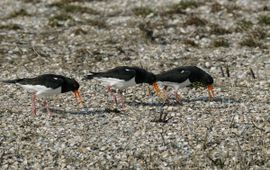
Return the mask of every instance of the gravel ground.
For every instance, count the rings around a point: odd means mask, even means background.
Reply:
[[[270,4],[268,0],[222,0],[218,1],[134,0],[63,0],[59,1],[49,0],[0,0],[0,62],[1,80],[34,76],[46,73],[56,73],[76,78],[81,84],[81,90],[88,112],[82,111],[70,93],[59,95],[50,99],[50,107],[54,115],[50,119],[45,110],[39,104],[38,117],[31,116],[31,96],[19,87],[1,84],[0,95],[0,169],[270,169],[270,70],[270,54],[269,50],[270,40]],[[214,77],[216,98],[211,102],[207,100],[207,91],[203,89],[181,89],[182,102],[178,104],[164,104],[158,97],[146,95],[146,85],[140,85],[127,89],[124,95],[126,99],[126,107],[122,108],[111,104],[103,87],[96,81],[80,81],[90,71],[102,71],[121,65],[142,66],[155,73],[184,65],[196,65],[204,69]]]

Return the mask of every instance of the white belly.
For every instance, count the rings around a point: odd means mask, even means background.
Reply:
[[[60,94],[61,92],[61,87],[54,89],[50,88],[40,85],[24,85],[18,84],[25,89],[30,92],[36,92],[36,95],[39,96],[49,96],[57,94]]]
[[[164,85],[172,87],[176,90],[180,88],[181,88],[191,85],[191,81],[190,83],[189,79],[188,79],[183,82],[182,83],[170,82],[165,81],[163,82],[158,81],[158,85],[159,84],[162,86],[166,86]]]
[[[118,89],[122,89],[132,86],[136,85],[135,78],[135,77],[133,78],[128,81],[126,81],[114,78],[94,78],[97,80],[101,81],[102,85],[105,86],[110,86],[114,87]]]

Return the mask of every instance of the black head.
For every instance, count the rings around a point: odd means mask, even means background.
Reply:
[[[156,77],[153,73],[149,72],[146,70],[142,68],[136,67],[131,67],[131,69],[135,70],[136,74],[135,80],[137,84],[143,83],[147,83],[151,85],[156,82]]]
[[[156,77],[153,73],[147,72],[149,73],[146,73],[144,82],[150,84],[151,85],[157,81]]]
[[[214,82],[213,78],[209,75],[207,83],[209,84],[207,85],[212,85]]]
[[[214,82],[213,78],[208,74],[204,74],[206,75],[202,76],[201,81],[200,81],[203,85],[207,86],[208,85],[212,85]]]
[[[70,91],[74,91],[72,92],[78,91],[78,90],[80,86],[78,82],[74,79],[69,78],[65,78],[64,81],[62,89],[62,93]]]
[[[208,74],[203,74],[203,75],[195,77],[192,82],[193,82],[193,85],[198,86],[203,86],[203,87],[205,86],[212,85],[214,82],[213,78]]]
[[[83,101],[80,94],[79,89],[80,86],[78,82],[74,79],[69,78],[65,78],[64,81],[62,88],[62,93],[70,91],[72,91],[75,97],[79,103],[81,107],[85,106],[83,105]]]
[[[191,82],[200,86],[206,86],[211,85],[215,82],[214,81],[211,75],[206,72],[203,70],[197,67],[189,67],[189,70],[191,73],[189,77],[189,78],[191,81]]]

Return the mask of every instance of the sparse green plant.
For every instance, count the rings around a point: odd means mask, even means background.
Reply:
[[[57,1],[47,5],[49,7],[55,7],[60,8],[67,4],[67,3],[62,0],[61,1]]]
[[[132,9],[132,11],[134,14],[134,15],[138,16],[145,17],[152,13],[154,13],[154,11],[149,7],[136,7]]]
[[[219,158],[215,158],[215,159],[210,156],[210,154],[207,154],[207,158],[210,160],[213,165],[221,169],[223,169],[225,165],[224,160],[223,160]]]
[[[220,3],[216,2],[212,4],[211,7],[211,12],[215,13],[221,11],[222,9],[222,5]]]
[[[48,6],[52,7],[56,7],[63,11],[63,12],[70,13],[86,13],[90,14],[95,15],[99,14],[99,12],[91,8],[83,6],[70,4],[65,1],[61,0],[63,1],[60,1],[53,3]]]
[[[199,18],[200,17],[194,16],[189,17],[184,23],[184,26],[192,25],[199,26],[205,26],[207,24],[207,20]]]
[[[100,13],[95,10],[91,8],[87,7],[79,6],[80,5],[75,5],[67,4],[69,5],[65,5],[64,8],[65,12],[72,13],[86,13],[95,15]]]
[[[154,41],[155,37],[153,37],[153,31],[151,27],[150,28],[149,23],[142,23],[138,25],[139,30],[140,29],[145,40],[150,40],[152,42]]]
[[[7,24],[5,25],[0,25],[0,31],[2,29],[13,30],[17,30],[22,29],[20,25],[16,24]]]
[[[267,6],[263,6],[262,9],[264,11],[269,11],[269,7]]]
[[[216,24],[213,24],[211,25],[210,34],[220,35],[232,33],[230,31],[224,28],[223,28]]]
[[[184,44],[194,47],[198,47],[198,44],[194,42],[196,41],[189,39],[184,39],[183,42]]]
[[[270,25],[270,16],[268,15],[262,15],[258,17],[258,20],[259,24]]]
[[[87,34],[87,30],[86,32],[85,30],[81,28],[78,28],[73,31],[75,35],[82,35]]]
[[[230,45],[228,41],[229,40],[227,40],[223,38],[219,38],[212,41],[212,46],[215,47],[229,47]]]
[[[14,18],[20,16],[30,16],[30,15],[25,9],[22,9],[14,11],[12,13],[11,12],[7,18]]]
[[[235,31],[240,32],[242,32],[248,30],[252,28],[253,24],[251,21],[248,21],[244,19],[238,22],[237,23],[237,27],[236,25]]]
[[[63,26],[63,22],[65,22],[69,20],[73,20],[73,18],[69,15],[65,13],[61,13],[61,14],[53,16],[49,18],[49,22],[48,24],[53,27],[58,27]]]
[[[105,19],[98,18],[96,19],[90,19],[86,21],[88,25],[89,23],[92,27],[93,26],[100,28],[107,28],[107,24]]]
[[[260,42],[259,41],[259,40],[253,37],[249,36],[245,38],[240,42],[241,47],[242,46],[253,47],[262,47],[262,43]]]
[[[38,3],[41,1],[39,0],[23,0],[23,2],[28,3],[35,3],[33,4]]]
[[[182,10],[189,8],[197,8],[199,5],[200,4],[196,1],[190,0],[186,0],[188,1],[181,1],[173,6],[173,8],[178,9],[184,9]]]
[[[168,7],[168,10],[167,10],[161,14],[165,15],[180,14],[185,13],[184,10],[188,8],[197,8],[199,5],[199,3],[195,1],[181,1],[181,2],[174,4]]]
[[[267,36],[267,32],[262,28],[261,27],[257,27],[253,29],[249,32],[249,34],[250,36],[257,39],[263,39]]]

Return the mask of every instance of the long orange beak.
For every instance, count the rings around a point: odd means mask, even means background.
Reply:
[[[153,87],[156,92],[156,94],[160,94],[160,90],[157,83],[156,82],[152,84]]]
[[[161,92],[160,88],[159,88],[157,83],[156,82],[152,84],[153,87],[156,92],[156,96],[157,95],[163,99],[164,100],[166,100],[166,95],[162,92]]]
[[[75,90],[77,91],[73,91],[73,93],[81,108],[82,107],[85,105],[83,105],[83,101],[80,94],[79,90]]]
[[[214,92],[213,89],[214,89],[212,85],[208,85],[207,87],[209,96],[209,100],[212,100],[214,96]]]

